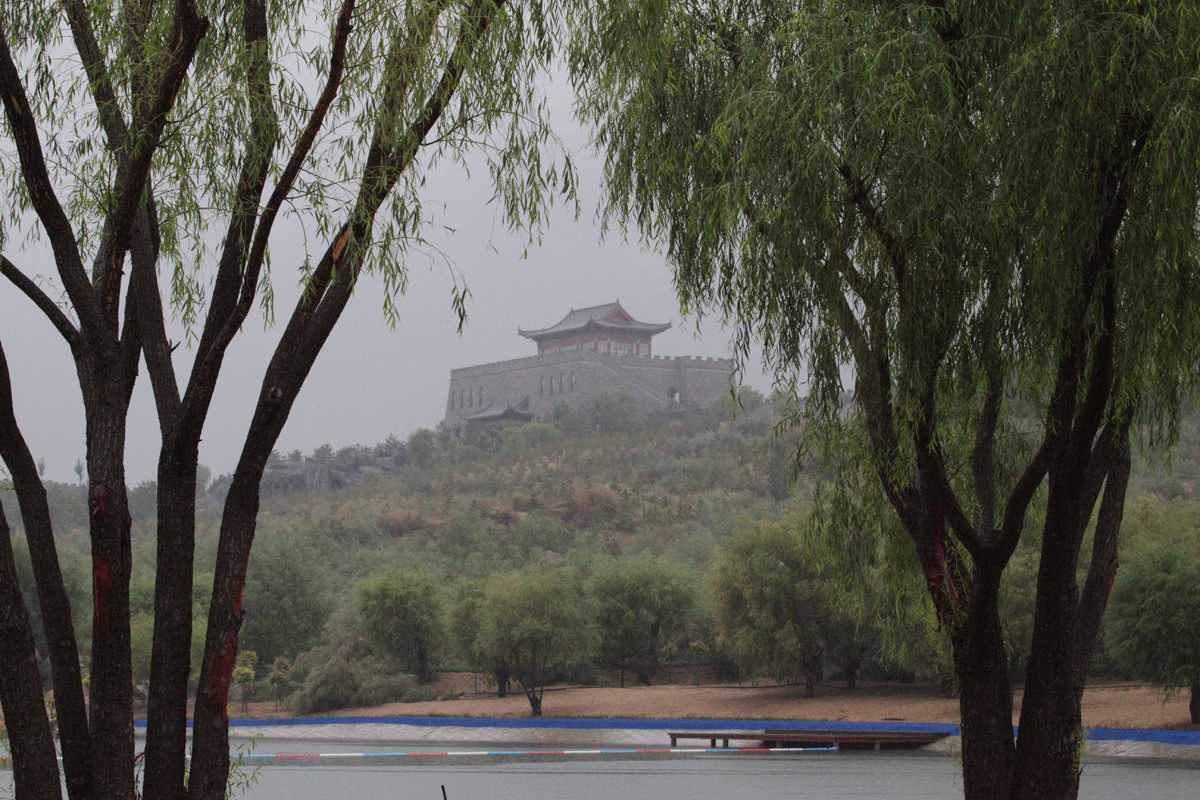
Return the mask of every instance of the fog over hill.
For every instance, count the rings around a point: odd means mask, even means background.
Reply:
[[[536,351],[516,330],[553,325],[571,308],[620,300],[636,318],[674,323],[654,341],[656,354],[729,357],[729,337],[717,320],[682,319],[669,270],[662,257],[612,231],[604,237],[595,214],[600,197],[601,167],[587,148],[588,136],[571,117],[572,98],[562,78],[546,85],[555,129],[579,170],[579,209],[559,201],[533,243],[525,233],[510,232],[494,204],[485,163],[475,158],[466,169],[445,160],[428,172],[425,189],[426,243],[415,245],[408,257],[408,293],[397,300],[398,322],[392,329],[383,315],[384,293],[379,276],[364,276],[347,314],[340,320],[298,399],[279,441],[279,449],[311,451],[325,442],[382,442],[390,433],[403,437],[442,418],[451,369],[532,355]],[[17,418],[36,458],[45,459],[47,478],[70,483],[73,466],[85,453],[83,413],[74,367],[65,345],[41,313],[7,282],[0,281],[0,332],[12,370]],[[263,329],[262,316],[252,316],[230,348],[201,446],[200,460],[219,473],[234,467],[279,329]],[[130,484],[155,478],[160,441],[149,383],[143,368],[131,405],[126,468]],[[298,295],[298,269],[304,258],[304,230],[295,219],[281,219],[272,242],[271,273],[278,319],[285,319]],[[45,247],[35,242],[11,254],[56,294],[53,263]],[[192,340],[178,323],[168,335],[181,344],[175,355],[181,376],[190,368]],[[456,282],[468,286],[467,323],[460,335],[450,298]],[[763,390],[771,385],[756,361],[750,365],[745,381]]]

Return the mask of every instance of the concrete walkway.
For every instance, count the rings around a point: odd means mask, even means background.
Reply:
[[[765,720],[706,720],[580,719],[500,719],[415,717],[411,718],[330,717],[283,720],[233,720],[230,737],[239,739],[262,738],[321,741],[394,742],[441,744],[496,743],[518,745],[577,745],[641,747],[668,746],[667,730],[760,730],[764,728],[819,727],[837,730],[872,729],[954,729],[947,732],[957,735],[957,726],[915,723],[853,723]],[[1200,761],[1200,731],[1163,731],[1124,729],[1094,729],[1085,743],[1085,757],[1101,759],[1123,759],[1128,758]],[[959,750],[959,736],[953,735],[924,749],[928,752],[952,754]]]

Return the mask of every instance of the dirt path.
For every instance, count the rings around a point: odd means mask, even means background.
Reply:
[[[861,721],[899,720],[929,722],[958,722],[958,700],[944,698],[936,687],[922,685],[866,684],[852,692],[833,684],[819,686],[816,698],[804,698],[802,686],[739,687],[735,685],[682,686],[678,685],[626,688],[569,687],[548,689],[544,698],[544,715],[550,717],[716,718],[793,719]],[[1097,684],[1086,690],[1083,707],[1084,725],[1091,727],[1145,728],[1184,728],[1189,727],[1187,694],[1164,700],[1162,693],[1148,687],[1128,684]],[[530,704],[520,692],[501,700],[493,694],[473,695],[473,677],[466,674],[445,674],[431,688],[442,700],[414,703],[394,703],[372,708],[338,711],[335,716],[379,716],[422,715],[484,717],[528,717]],[[289,716],[285,710],[275,710],[273,703],[253,703],[250,716],[265,717]],[[1019,713],[1021,693],[1017,692],[1015,709]]]

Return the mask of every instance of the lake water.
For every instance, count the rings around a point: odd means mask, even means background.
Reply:
[[[917,753],[809,752],[782,754],[721,754],[574,756],[461,756],[425,758],[417,765],[412,757],[333,759],[316,766],[282,765],[275,759],[263,759],[254,785],[239,796],[248,800],[441,800],[443,784],[449,800],[607,800],[611,798],[646,798],[650,800],[706,800],[819,798],[957,800],[963,796],[958,762],[955,758]],[[1087,763],[1079,796],[1093,800],[1127,800],[1134,797],[1162,800],[1196,800],[1200,766],[1186,763]],[[431,752],[428,746],[406,748],[376,742],[369,744],[259,741],[255,753]],[[438,748],[444,751],[511,749],[488,747]],[[575,749],[561,744],[554,749]],[[246,765],[261,761],[247,758]]]
[[[444,785],[448,800],[599,800],[638,798],[655,800],[731,800],[737,798],[805,800],[811,798],[957,800],[962,797],[959,763],[952,757],[916,753],[808,752],[761,754],[715,754],[544,756],[392,756],[292,759],[249,758],[242,761],[244,774],[258,766],[252,785],[236,794],[242,800],[441,800]],[[1132,797],[1159,800],[1193,800],[1200,795],[1200,763],[1087,762],[1079,796],[1088,800],[1127,800]],[[254,745],[254,754],[441,752],[516,749],[508,745],[429,746],[374,742],[367,743],[261,740]],[[11,771],[0,771],[0,797],[12,797]],[[576,749],[568,745],[556,745],[554,749]]]

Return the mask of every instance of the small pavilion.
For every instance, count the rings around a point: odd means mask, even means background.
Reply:
[[[537,330],[518,330],[519,335],[537,342],[539,355],[576,351],[590,351],[613,356],[651,357],[651,337],[670,328],[672,323],[655,324],[637,321],[617,302],[581,309],[572,309],[557,325]]]
[[[529,410],[530,400],[527,394],[523,399],[515,403],[508,403],[501,401],[493,401],[479,411],[469,412],[459,412],[459,417],[466,422],[491,423],[518,422],[528,422],[534,420],[534,414]]]

